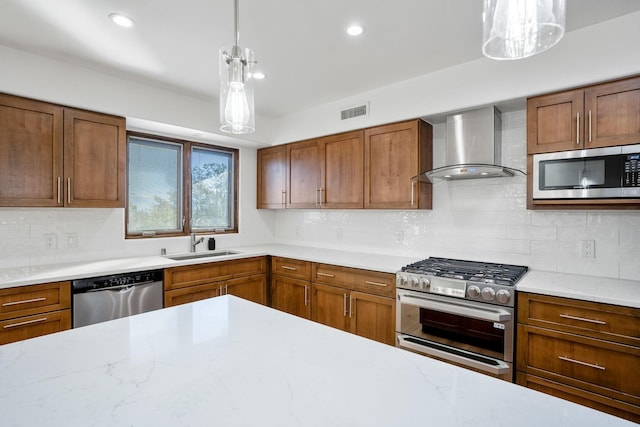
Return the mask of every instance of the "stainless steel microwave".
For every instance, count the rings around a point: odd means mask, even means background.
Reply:
[[[539,154],[533,155],[533,199],[577,199],[618,198],[640,198],[640,144],[632,145]]]

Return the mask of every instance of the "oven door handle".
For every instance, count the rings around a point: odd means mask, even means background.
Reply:
[[[442,302],[398,292],[398,299],[400,303],[406,303],[420,307],[450,314],[458,315],[483,320],[495,322],[504,322],[512,319],[512,314],[508,311],[497,308],[492,310],[470,307],[453,302]]]
[[[511,369],[510,365],[503,361],[485,356],[481,356],[480,360],[476,360],[473,355],[470,357],[465,357],[465,351],[437,343],[433,343],[414,337],[407,337],[397,334],[398,346],[410,349],[420,353],[436,357],[468,367],[472,368],[495,375],[499,375],[508,374]],[[486,359],[486,362],[481,359]],[[411,342],[407,338],[412,340]]]

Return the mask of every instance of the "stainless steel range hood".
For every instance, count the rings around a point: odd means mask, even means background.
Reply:
[[[446,166],[441,167],[422,173],[417,179],[433,182],[440,179],[447,180],[501,177],[511,177],[517,174],[525,175],[522,171],[501,165],[501,113],[496,107],[487,107],[457,114],[449,115],[447,119],[447,137],[445,147]]]

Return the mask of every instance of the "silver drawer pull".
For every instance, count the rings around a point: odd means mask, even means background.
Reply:
[[[43,301],[46,300],[46,297],[39,297],[41,298],[37,298],[26,300],[24,300],[12,302],[3,303],[2,306],[4,307],[16,305]]]
[[[326,273],[319,272],[315,273],[319,276],[331,277],[335,277],[333,276],[335,275]]]
[[[564,361],[573,363],[601,370],[605,371],[605,367],[598,365],[580,361],[576,360],[566,357],[562,356],[558,356],[559,359]]]
[[[6,325],[2,328],[7,329],[22,326],[46,321],[49,320],[45,317],[46,318],[43,318],[15,323],[7,325]]]
[[[576,320],[595,324],[606,325],[606,322],[604,321],[597,320],[578,317],[577,317],[565,314],[560,314],[559,317],[567,319]]]
[[[296,269],[297,271],[297,268],[288,266],[283,266],[285,265],[281,266],[282,269],[295,271]]]
[[[387,284],[383,283],[369,281],[365,281],[365,284],[374,285],[384,287],[388,286]]]

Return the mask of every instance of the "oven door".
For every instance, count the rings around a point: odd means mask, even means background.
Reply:
[[[514,309],[420,292],[398,289],[397,294],[398,307],[396,312],[397,346],[427,355],[510,381],[513,381]]]

